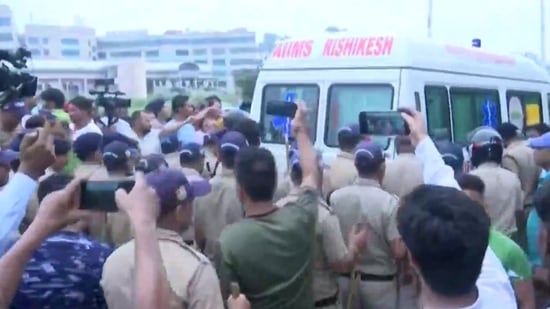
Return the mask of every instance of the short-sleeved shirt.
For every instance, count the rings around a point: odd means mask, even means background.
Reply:
[[[513,240],[502,233],[495,230],[491,229],[489,237],[489,245],[501,262],[508,275],[512,281],[521,281],[531,279],[532,273],[530,265],[527,257],[521,248]]]
[[[79,129],[75,129],[74,124],[71,123],[70,128],[72,131],[73,129],[72,140],[74,141],[79,137],[84,134],[89,133],[96,133],[102,135],[103,135],[103,133],[97,124],[92,120],[91,119],[89,123],[83,127]]]
[[[300,189],[299,193],[283,207],[261,216],[246,218],[225,228],[220,238],[221,255],[220,264],[220,278],[222,283],[235,282],[239,284],[242,293],[246,295],[253,308],[285,308],[292,309],[313,308],[314,301],[312,284],[317,218],[320,195],[318,191],[311,189]]]
[[[342,235],[348,235],[354,225],[358,223],[365,223],[369,231],[366,250],[361,261],[357,266],[357,269],[364,273],[369,274],[383,276],[396,274],[397,269],[393,257],[391,249],[391,242],[401,238],[397,228],[397,213],[399,201],[397,197],[381,189],[379,182],[371,179],[358,178],[353,185],[336,190],[331,196],[330,200],[330,204],[339,219]]]
[[[533,198],[538,182],[541,169],[535,163],[533,154],[534,150],[526,145],[525,141],[518,141],[510,144],[505,150],[502,160],[502,167],[516,174],[520,180],[523,192],[524,192],[524,205],[531,205]]]
[[[215,271],[208,259],[184,243],[180,236],[176,232],[162,229],[157,229],[160,250],[168,281],[172,291],[170,309],[219,309],[224,307]],[[101,282],[104,292],[105,298],[109,308],[122,309],[133,309],[133,291],[135,275],[135,241],[133,240],[115,250],[105,263]]]
[[[395,159],[386,161],[386,166],[382,184],[383,189],[392,194],[394,194],[401,198],[413,191],[419,185],[424,184],[422,164],[418,158],[413,154],[400,154]],[[402,172],[406,170],[406,173]]]
[[[218,241],[223,229],[227,226],[236,222],[243,218],[244,214],[244,209],[237,195],[236,179],[233,170],[225,169],[210,180],[211,186],[211,191],[208,195],[195,199],[195,210],[194,225],[199,227],[206,239],[206,244],[204,252],[210,259],[214,258]]]
[[[36,308],[107,308],[100,284],[101,275],[104,263],[107,258],[112,252],[112,248],[81,233],[62,231],[48,237],[33,254],[23,273],[21,283],[11,304],[10,308],[14,309],[19,308],[23,309]]]
[[[162,130],[153,128],[144,136],[140,137],[133,131],[130,132],[134,134],[130,134],[128,132],[129,137],[139,142],[138,143],[141,155],[144,156],[152,154],[162,154],[161,147],[160,134]]]
[[[328,196],[333,191],[344,187],[352,184],[356,180],[357,176],[357,171],[354,162],[354,156],[350,153],[344,152],[340,152],[334,160],[330,163],[328,169],[324,172],[325,176],[323,176],[329,180],[324,183],[323,193]]]
[[[487,211],[493,227],[497,230],[502,232],[508,236],[517,231],[516,220],[516,211],[522,210],[524,205],[523,194],[520,181],[517,175],[501,167],[494,163],[484,163],[469,173],[477,176],[482,179],[485,185],[485,198],[487,206]]]

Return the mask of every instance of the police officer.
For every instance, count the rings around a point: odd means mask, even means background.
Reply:
[[[520,180],[523,192],[524,192],[524,205],[529,207],[532,203],[534,193],[536,189],[541,171],[541,168],[536,165],[534,159],[534,150],[527,145],[525,141],[520,138],[519,129],[511,123],[504,123],[499,126],[497,132],[502,136],[505,146],[504,154],[502,160],[502,167],[516,174]]]
[[[210,189],[208,182],[203,179],[189,180],[180,170],[168,169],[162,169],[145,175],[145,182],[154,189],[159,199],[160,209],[160,215],[157,220],[157,235],[167,277],[172,291],[170,309],[219,309],[224,307],[219,287],[219,283],[214,269],[207,258],[186,244],[180,236],[192,221],[192,203],[194,198],[207,194]],[[125,309],[134,308],[133,297],[135,258],[135,242],[132,240],[115,250],[105,263],[101,283],[107,304],[110,308]]]
[[[514,238],[513,234],[517,231],[516,220],[516,215],[521,215],[523,208],[523,195],[519,178],[513,173],[505,169],[500,166],[502,159],[504,147],[502,138],[497,131],[490,127],[479,127],[471,134],[469,150],[471,163],[474,169],[470,173],[477,176],[482,179],[486,186],[485,197],[487,204],[487,211],[494,228],[508,236]]]
[[[215,254],[219,237],[225,226],[242,219],[244,212],[242,205],[238,198],[235,175],[233,170],[237,153],[241,148],[248,147],[247,139],[240,133],[235,131],[228,131],[220,138],[217,149],[217,156],[222,165],[222,169],[221,173],[217,173],[210,181],[212,188],[211,193],[204,197],[196,200],[195,227],[195,240],[199,248],[212,260]]]
[[[455,176],[460,174],[464,172],[464,157],[463,148],[456,144],[446,140],[442,140],[444,141],[439,141],[435,142],[436,148],[440,153],[444,163],[452,168],[455,174]]]
[[[199,144],[195,143],[189,143],[183,145],[179,153],[181,167],[184,174],[188,177],[201,177],[201,174],[204,168],[204,161],[205,157],[203,148]],[[191,245],[193,244],[195,237],[194,229],[194,225],[192,223],[189,227],[182,235],[183,240],[188,244]]]
[[[353,153],[354,149],[361,139],[361,137],[358,124],[352,124],[339,129],[337,137],[340,151],[336,158],[329,164],[329,167],[324,174],[323,192],[325,196],[329,195],[335,190],[344,187],[353,183],[357,177],[357,172],[354,165]]]
[[[323,199],[319,199],[318,218],[316,229],[317,241],[315,259],[313,286],[315,304],[315,308],[327,308],[336,309],[343,308],[339,299],[337,273],[349,273],[365,248],[367,237],[367,232],[366,228],[360,229],[353,229],[348,237],[348,244],[347,247],[342,236],[339,222],[332,209]],[[287,197],[280,200],[276,203],[276,207],[283,207],[288,203],[294,201],[298,198],[299,188],[302,181],[302,174],[298,152],[294,150],[291,164],[290,178],[292,182],[292,186]],[[319,161],[321,164],[321,157]]]
[[[133,178],[132,174],[133,166],[131,163],[132,157],[132,152],[128,144],[118,141],[114,141],[104,147],[103,154],[103,161],[106,171],[106,176],[102,173],[94,173],[90,178],[90,180],[109,180],[114,181],[131,179]],[[126,214],[122,212],[107,213],[107,241],[117,247],[121,245],[133,238],[130,222]]]
[[[81,161],[80,165],[75,169],[75,177],[89,177],[93,173],[102,169],[102,160],[101,149],[103,142],[103,136],[98,133],[85,133],[76,138],[76,139],[73,143],[73,150],[78,159]]]
[[[382,185],[383,189],[392,194],[396,194],[400,199],[409,193],[418,186],[424,183],[423,178],[422,164],[416,157],[414,153],[414,149],[408,136],[398,136],[395,140],[395,144],[397,156],[396,158],[387,162]]]
[[[340,281],[343,300],[348,302],[348,297],[352,298],[353,308],[361,308],[394,309],[398,307],[397,286],[397,265],[407,254],[397,229],[396,216],[399,202],[397,197],[381,189],[381,182],[384,174],[385,160],[382,148],[374,142],[362,142],[355,148],[354,159],[354,164],[358,173],[358,178],[353,185],[336,190],[330,197],[330,203],[339,219],[343,235],[347,235],[354,224],[363,224],[367,226],[368,232],[367,248],[356,268],[351,274],[345,274]]]

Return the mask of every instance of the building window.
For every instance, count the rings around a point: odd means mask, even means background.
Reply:
[[[175,52],[176,56],[187,56],[189,55],[189,51],[187,50],[176,50]]]
[[[97,56],[99,60],[100,59],[106,59],[106,53],[104,52],[98,52]]]
[[[40,56],[41,52],[39,49],[31,49],[30,52],[31,52],[31,56],[35,57],[36,56]]]
[[[65,49],[61,51],[61,55],[64,57],[79,57],[80,55],[80,50],[66,49]]]
[[[195,60],[194,63],[199,64],[206,64],[209,62],[206,60]]]
[[[255,47],[237,47],[235,48],[230,48],[230,50],[229,50],[231,54],[235,54],[252,53],[257,53],[258,51],[259,50]]]
[[[66,45],[77,45],[79,44],[79,40],[74,38],[65,38],[61,39],[61,44]]]
[[[122,51],[118,52],[112,52],[110,53],[110,57],[115,58],[138,58],[142,56],[141,51]]]
[[[223,77],[225,78],[227,74],[227,71],[225,70],[214,70],[213,73],[214,76],[217,77]]]
[[[225,81],[218,81],[218,86],[222,88],[228,87],[227,86],[227,82]]]
[[[33,45],[39,44],[40,41],[39,38],[33,37],[29,37],[27,40],[28,44]]]
[[[218,37],[220,36],[214,37],[196,38],[190,39],[189,45],[190,44],[220,44],[243,43],[248,43],[255,44],[256,42],[255,33],[251,33],[248,35],[237,37]]]
[[[159,51],[157,50],[153,51],[146,51],[146,57],[159,57]]]
[[[231,59],[230,61],[230,65],[252,65],[256,66],[260,64],[260,61],[257,59]]]
[[[193,51],[193,55],[206,55],[207,53],[207,49],[194,49]]]
[[[225,48],[213,48],[212,50],[212,54],[215,55],[224,55],[226,52]]]
[[[4,26],[3,27],[7,26],[11,26],[12,22],[11,21],[11,17],[0,17],[0,26]]]
[[[0,42],[10,42],[14,40],[12,33],[0,33]]]
[[[44,55],[45,56],[49,56],[49,54],[50,54],[48,49],[44,49],[43,53]]]
[[[226,62],[225,59],[214,59],[213,61],[213,65],[216,66],[226,66]]]
[[[47,38],[42,38],[42,43],[44,44],[48,44],[49,43],[49,39]]]

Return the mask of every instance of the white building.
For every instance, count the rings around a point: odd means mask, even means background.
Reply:
[[[69,98],[79,95],[88,95],[89,91],[95,89],[97,84],[109,80],[115,83],[120,91],[125,92],[129,98],[146,98],[148,94],[153,93],[159,88],[198,89],[214,89],[218,87],[218,82],[212,74],[212,67],[190,63],[155,63],[147,62],[143,59],[135,59],[115,62],[105,61],[76,61],[54,60],[33,60],[28,71],[38,77],[38,92],[50,87],[58,88],[64,91]]]
[[[82,26],[66,26],[36,25],[25,25],[23,38],[26,48],[30,50],[34,59],[73,60],[96,60],[96,34],[95,29]]]
[[[13,18],[13,15],[11,10],[8,6],[4,5],[0,5],[0,49],[14,49],[20,46],[20,43],[17,36],[17,33]]]

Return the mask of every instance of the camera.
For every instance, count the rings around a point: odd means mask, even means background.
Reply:
[[[108,120],[108,123],[104,123],[99,119],[98,121],[102,122],[103,126],[109,127],[118,121],[118,116],[116,112],[118,108],[127,108],[131,107],[131,99],[123,98],[118,97],[126,94],[120,91],[98,90],[89,91],[90,95],[96,96],[95,103],[97,107],[102,107]]]
[[[0,50],[0,105],[23,98],[34,96],[37,90],[37,77],[22,71],[27,68],[27,61],[31,56],[31,52],[23,48],[19,48],[14,52],[7,50]]]

